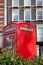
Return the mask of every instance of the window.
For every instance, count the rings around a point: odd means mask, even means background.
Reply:
[[[19,5],[19,0],[12,0],[12,7],[18,7]]]
[[[24,20],[26,21],[30,21],[31,17],[31,10],[24,10]]]
[[[30,6],[31,4],[31,0],[24,0],[24,6]]]
[[[36,9],[36,20],[43,20],[43,10],[38,9],[37,11]]]
[[[14,10],[13,12],[12,10],[12,21],[18,21],[19,19],[19,11],[18,10]]]
[[[37,11],[37,18],[41,20],[42,18],[42,11]]]
[[[39,26],[37,26],[37,42],[43,42],[43,25]]]
[[[42,0],[36,0],[36,5],[38,6],[42,6]]]

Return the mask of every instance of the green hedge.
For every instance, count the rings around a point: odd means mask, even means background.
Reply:
[[[43,65],[43,56],[42,58],[40,57],[35,56],[35,58],[33,59],[27,58],[29,59],[23,59],[15,53],[13,56],[13,53],[15,52],[9,51],[5,51],[1,53],[0,54],[0,65]],[[15,50],[14,49],[14,51],[15,51]]]

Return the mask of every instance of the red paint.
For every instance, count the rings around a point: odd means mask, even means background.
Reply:
[[[12,41],[13,48],[16,43],[16,47],[17,47],[17,53],[18,53],[18,55],[20,55],[22,58],[34,58],[35,53],[36,54],[36,32],[35,32],[35,26],[29,23],[25,23],[25,22],[18,22],[19,23],[15,22],[15,23],[8,24],[7,26],[4,27],[4,31],[3,34],[6,39],[7,36],[9,36],[9,35],[13,37],[13,41]],[[6,43],[3,43],[3,47],[5,47],[5,45]],[[10,31],[8,29],[10,29]],[[3,42],[5,42],[4,40]],[[7,33],[6,30],[7,30]],[[13,28],[11,29],[11,28]],[[15,29],[14,29],[15,28]],[[12,30],[12,31],[11,31]],[[5,40],[5,39],[4,39]]]

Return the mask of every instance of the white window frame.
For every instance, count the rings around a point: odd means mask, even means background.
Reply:
[[[7,0],[4,0],[4,27],[5,26],[7,25]],[[1,9],[3,9],[3,8],[0,8]],[[2,11],[1,13],[3,13]]]
[[[14,5],[13,4],[14,0],[12,0],[12,7],[19,7],[19,0],[18,1],[18,6]]]
[[[30,11],[30,22],[31,20],[31,9],[24,9],[24,21],[26,21],[25,17],[25,13],[26,11]],[[27,21],[28,21],[28,20],[27,19]]]
[[[43,5],[43,0],[42,1],[42,7]]]
[[[29,5],[25,5],[25,0],[24,1],[24,6],[31,6],[31,0],[28,1],[30,1]]]
[[[43,9],[39,8],[37,9],[36,10],[36,20],[43,20]],[[42,19],[38,19],[37,14],[38,11],[42,11]]]
[[[37,0],[36,1],[36,6],[39,6],[41,5],[38,5],[37,4]],[[43,0],[42,1],[42,6],[41,4],[42,7],[43,5]]]
[[[19,20],[19,10],[17,9],[13,9],[12,12],[12,22],[13,20],[13,14],[14,12],[18,12],[18,22]],[[16,21],[15,19],[14,21]]]

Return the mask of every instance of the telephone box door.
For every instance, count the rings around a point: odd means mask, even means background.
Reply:
[[[13,34],[9,34],[4,36],[4,40],[3,43],[4,41],[3,46],[5,48],[10,49],[14,48],[14,46],[16,42],[16,34],[14,32]]]

